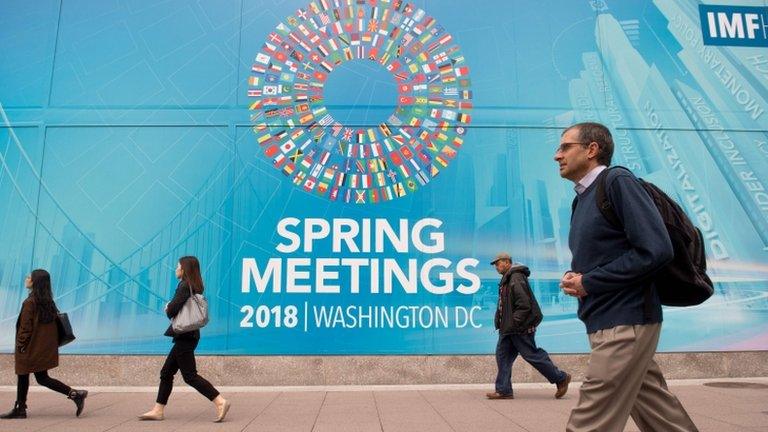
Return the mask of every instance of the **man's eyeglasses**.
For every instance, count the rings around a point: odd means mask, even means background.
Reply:
[[[561,153],[567,151],[571,146],[576,145],[580,145],[585,147],[589,145],[591,143],[575,142],[564,142],[566,143],[561,143],[556,149],[556,153]]]

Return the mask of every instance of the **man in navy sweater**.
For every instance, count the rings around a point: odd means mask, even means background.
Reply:
[[[573,256],[571,268],[562,278],[560,285],[564,293],[578,298],[578,316],[585,323],[591,347],[589,362],[578,404],[572,411],[566,431],[623,431],[630,414],[641,431],[697,431],[696,427],[677,398],[668,390],[660,368],[653,359],[661,331],[662,311],[659,299],[650,277],[673,258],[672,245],[658,210],[637,179],[626,169],[612,169],[603,173],[610,164],[614,147],[610,132],[605,126],[595,123],[579,123],[564,130],[554,157],[562,177],[575,183],[576,197],[568,242]],[[614,227],[599,211],[596,201],[596,180],[601,174],[606,176],[606,193],[623,227]]]

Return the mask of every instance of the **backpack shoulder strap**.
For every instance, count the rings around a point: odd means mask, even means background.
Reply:
[[[622,224],[615,212],[613,206],[607,193],[607,180],[609,172],[613,170],[619,169],[627,171],[631,173],[627,168],[620,166],[615,166],[603,170],[598,176],[596,180],[596,203],[600,212],[607,221],[614,227],[621,228]]]

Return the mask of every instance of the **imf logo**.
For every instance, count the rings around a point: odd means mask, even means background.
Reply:
[[[716,45],[761,47],[768,46],[768,7],[741,7],[705,5],[701,4],[699,9],[704,45]]]

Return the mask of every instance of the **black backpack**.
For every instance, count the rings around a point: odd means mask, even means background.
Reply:
[[[713,283],[706,273],[706,261],[703,236],[701,232],[694,224],[679,205],[656,185],[638,178],[640,183],[652,199],[662,218],[672,243],[675,259],[654,274],[653,279],[659,295],[661,304],[671,306],[691,306],[701,304],[714,294]],[[623,227],[614,211],[606,191],[607,174],[609,169],[605,169],[596,180],[596,202],[600,211],[609,223],[616,227]],[[618,166],[610,169],[629,170],[623,167]]]

